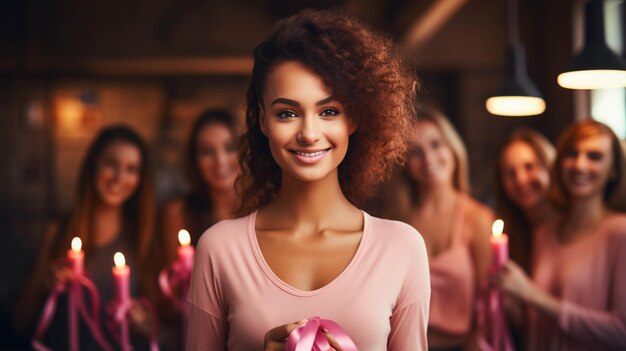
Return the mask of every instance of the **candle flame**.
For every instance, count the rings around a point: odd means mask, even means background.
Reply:
[[[114,262],[116,267],[122,267],[126,264],[124,255],[120,252],[116,252],[114,255]]]
[[[493,223],[492,228],[492,235],[497,238],[501,236],[503,231],[504,223],[501,219],[498,219]]]
[[[187,246],[190,244],[191,240],[190,235],[188,231],[184,229],[183,229],[179,231],[178,236],[179,241],[182,246]]]
[[[71,242],[71,247],[72,251],[78,252],[81,250],[82,246],[82,242],[80,238],[78,237],[74,237]]]

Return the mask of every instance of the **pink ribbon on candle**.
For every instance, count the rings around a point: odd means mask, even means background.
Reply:
[[[191,276],[191,272],[181,261],[175,261],[168,270],[167,268],[162,269],[159,275],[159,286],[164,295],[173,302],[175,307],[181,312],[182,326],[182,349],[186,349],[186,339],[188,319],[188,307],[186,301],[190,285]],[[173,289],[180,289],[180,296],[177,296]]]
[[[498,286],[493,284],[485,285],[481,290],[482,292],[477,299],[476,304],[478,331],[481,331],[478,336],[478,342],[479,346],[482,351],[512,351],[514,350],[507,321],[502,304],[502,295]],[[488,341],[484,333],[484,331],[487,325],[491,327],[491,341]]]
[[[186,302],[187,292],[189,288],[191,272],[182,265],[179,261],[175,261],[168,270],[167,268],[162,269],[159,275],[159,286],[164,295],[172,301],[179,310],[183,311],[186,307]],[[180,296],[177,296],[173,289],[178,289],[182,290]]]
[[[153,317],[154,323],[150,331],[150,351],[159,351],[157,339],[158,331],[158,324],[155,310],[152,304],[146,298],[140,298],[138,299],[134,299],[128,304],[122,304],[115,302],[113,304],[113,308],[107,321],[106,326],[112,336],[120,345],[122,350],[132,350],[132,347],[127,339],[122,335],[121,326],[128,323],[128,311],[129,313],[131,303],[136,303],[142,305],[148,312]]]
[[[332,335],[344,351],[358,351],[357,347],[345,331],[336,323],[330,320],[322,319],[318,317],[314,317],[309,319],[306,323],[298,327],[291,332],[285,344],[285,351],[324,351],[332,349],[325,334],[325,330]]]
[[[51,351],[40,340],[47,330],[55,313],[57,302],[59,295],[67,290],[68,284],[77,283],[86,288],[90,296],[91,304],[91,310],[86,308],[81,289],[76,290],[80,292],[68,300],[68,304],[76,304],[77,309],[97,343],[106,351],[112,351],[102,332],[100,324],[100,307],[99,303],[100,299],[98,291],[93,282],[83,275],[78,275],[74,280],[66,281],[59,281],[55,284],[46,301],[41,316],[39,320],[31,343],[33,348],[38,351]],[[74,345],[74,349],[78,349],[78,345]]]

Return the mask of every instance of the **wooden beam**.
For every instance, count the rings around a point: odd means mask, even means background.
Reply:
[[[180,75],[250,75],[253,67],[253,57],[213,57],[211,58],[165,58],[143,59],[43,59],[29,60],[23,63],[19,63],[15,60],[7,59],[0,59],[0,72],[7,72],[16,71],[28,73],[47,73],[56,72],[74,74],[82,74],[116,76],[157,76]]]
[[[407,31],[402,41],[402,45],[407,49],[412,51],[418,49],[431,39],[435,35],[437,31],[447,23],[469,0],[436,0],[424,11],[418,19]]]

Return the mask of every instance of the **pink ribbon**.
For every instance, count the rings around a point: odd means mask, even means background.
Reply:
[[[186,302],[190,285],[191,275],[191,271],[184,266],[180,261],[175,261],[168,270],[167,268],[162,269],[159,275],[159,286],[164,295],[173,302],[175,307],[181,312],[182,326],[182,349],[186,349],[186,341],[188,318],[188,306]],[[174,289],[180,289],[180,295],[178,296],[175,294]]]
[[[323,351],[332,350],[326,336],[325,332],[331,333],[334,338],[343,351],[358,351],[357,347],[344,330],[336,323],[330,320],[322,319],[318,317],[313,317],[304,324],[298,327],[291,332],[286,342],[284,351]]]
[[[51,350],[40,341],[47,330],[51,322],[55,312],[59,295],[67,290],[69,284],[68,298],[68,302],[70,310],[77,311],[83,319],[95,340],[105,351],[110,351],[112,350],[103,334],[100,324],[100,307],[99,303],[100,299],[98,291],[93,282],[83,275],[80,275],[69,281],[59,281],[55,284],[46,301],[32,340],[32,347],[38,351],[49,351]],[[73,328],[69,328],[69,341],[71,350],[78,350],[78,330]],[[86,307],[82,292],[81,285],[85,288],[89,294],[91,302],[91,310]],[[67,316],[70,318],[75,318],[78,316]]]
[[[114,302],[112,313],[107,320],[107,328],[115,340],[120,346],[123,351],[132,350],[132,346],[129,341],[128,326],[128,313],[130,309],[130,305],[134,302],[143,306],[153,318],[154,322],[150,332],[150,351],[159,351],[157,339],[158,331],[158,324],[155,310],[152,304],[147,299],[141,298],[139,299],[133,299],[131,304],[122,304]]]
[[[482,288],[482,294],[477,298],[476,304],[478,329],[482,332],[478,336],[478,342],[479,346],[482,351],[512,351],[514,350],[510,332],[508,326],[507,320],[502,305],[502,294],[498,286],[494,284],[490,284]],[[484,332],[487,325],[491,328],[491,337],[488,341]]]

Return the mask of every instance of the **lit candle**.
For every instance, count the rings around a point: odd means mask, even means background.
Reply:
[[[494,268],[499,268],[506,264],[508,260],[508,236],[503,233],[504,222],[498,218],[493,224],[492,229],[492,236],[490,242],[491,247],[493,255],[493,260],[492,264]]]
[[[132,348],[129,342],[129,331],[126,314],[130,305],[130,269],[126,264],[124,255],[117,251],[114,255],[114,266],[112,270],[116,288],[116,295],[119,309],[118,312],[123,317],[119,320],[120,336],[120,345],[122,351],[130,351]]]
[[[79,313],[78,308],[81,297],[80,285],[77,279],[72,279],[68,289],[68,331],[69,349],[72,351],[79,351],[79,334],[78,330],[79,326],[78,313]],[[84,253],[82,250],[82,242],[80,238],[74,237],[71,242],[71,249],[67,251],[67,260],[70,268],[77,278],[83,274],[84,268]]]
[[[178,253],[178,259],[187,271],[191,271],[193,267],[194,258],[194,254],[195,250],[194,247],[190,245],[191,240],[190,235],[188,231],[183,229],[178,232],[178,237],[180,244],[177,251]]]
[[[120,252],[116,252],[114,256],[114,261],[115,265],[112,270],[116,288],[116,294],[119,304],[124,305],[128,304],[130,301],[130,268],[126,264],[124,255]]]
[[[82,274],[84,269],[84,252],[81,250],[82,246],[82,240],[78,237],[74,237],[71,242],[71,249],[67,251],[67,258],[70,268],[74,273],[78,274]]]

